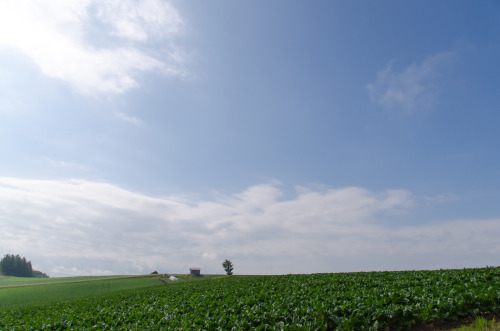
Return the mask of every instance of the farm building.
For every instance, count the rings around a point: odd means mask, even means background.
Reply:
[[[199,268],[190,268],[190,274],[193,275],[201,275],[201,269]]]

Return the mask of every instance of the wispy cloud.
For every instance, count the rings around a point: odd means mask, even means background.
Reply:
[[[456,52],[444,52],[428,57],[419,65],[414,63],[407,67],[402,71],[398,73],[393,70],[393,62],[389,63],[386,68],[378,72],[377,79],[374,83],[366,85],[371,102],[379,105],[386,110],[401,110],[407,112],[429,109],[433,105],[441,87],[439,84],[441,76],[447,66],[455,61],[456,57]]]
[[[179,49],[172,41],[183,25],[183,21],[176,9],[166,1],[156,0],[115,0],[111,1],[81,0],[66,1],[62,0],[6,0],[0,2],[0,46],[5,46],[25,55],[33,61],[45,75],[65,81],[80,92],[87,94],[103,93],[110,94],[119,94],[138,86],[135,74],[146,71],[157,71],[170,76],[186,76],[187,72],[183,66],[183,58],[179,58]],[[166,45],[161,52],[151,52],[151,45]]]
[[[126,115],[120,112],[115,112],[115,116],[119,119],[137,126],[143,126],[144,124],[144,122],[139,118],[131,116]]]
[[[207,260],[215,260],[217,258],[217,254],[208,252],[204,252],[202,255],[202,259]]]
[[[50,166],[58,168],[71,168],[83,171],[87,171],[91,169],[88,166],[73,162],[62,161],[60,160],[55,160],[48,157],[43,158]]]
[[[417,268],[475,266],[480,263],[491,263],[491,259],[500,253],[498,220],[450,220],[434,224],[387,227],[383,221],[396,211],[411,212],[412,200],[410,192],[399,190],[373,192],[360,187],[314,190],[299,189],[293,197],[282,200],[282,191],[275,184],[263,184],[250,187],[241,193],[204,200],[183,201],[175,196],[161,198],[132,192],[111,184],[80,180],[52,181],[0,178],[0,249],[6,253],[17,253],[28,256],[41,269],[54,275],[67,275],[79,271],[97,270],[101,273],[138,273],[156,270],[163,272],[185,272],[189,267],[198,266],[206,272],[222,272],[219,259],[231,259],[238,267],[237,273],[290,273]]]
[[[458,199],[459,197],[458,195],[451,193],[445,193],[435,196],[426,196],[425,199],[429,201],[434,202],[445,203],[453,201]]]

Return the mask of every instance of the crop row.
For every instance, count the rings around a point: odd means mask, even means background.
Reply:
[[[423,322],[439,320],[453,320],[486,312],[498,313],[500,309],[500,267],[479,269],[331,274],[232,277],[196,282],[169,284],[163,287],[125,292],[113,295],[81,299],[48,305],[24,307],[0,311],[0,329],[14,330],[35,329],[49,330],[72,329],[100,329],[104,330],[125,329],[147,329],[268,330],[295,329],[312,330],[374,330],[387,328],[406,329]]]

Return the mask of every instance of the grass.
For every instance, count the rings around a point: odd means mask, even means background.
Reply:
[[[89,281],[107,279],[129,277],[131,276],[90,276],[68,277],[46,278],[15,277],[8,276],[6,277],[0,277],[0,289],[10,287],[15,287],[35,285],[40,285],[57,283],[68,282],[72,282]]]
[[[493,320],[488,320],[483,317],[479,317],[470,325],[464,325],[459,328],[455,329],[455,331],[496,331],[500,330],[500,322],[495,320],[495,318],[491,319]]]
[[[0,279],[0,308],[38,304],[60,301],[91,296],[95,296],[114,293],[115,292],[149,287],[164,286],[162,282],[158,281],[158,275],[147,275],[143,276],[120,276],[98,277],[70,277],[38,279],[29,278],[7,277]]]
[[[0,309],[3,308],[41,304],[92,296],[99,296],[124,291],[151,287],[164,286],[169,283],[168,276],[164,277],[160,274],[156,275],[114,276],[91,276],[47,278],[5,277],[0,278]],[[179,282],[196,281],[200,281],[217,278],[226,276],[214,275],[208,275],[201,277],[192,277],[188,275],[176,275]],[[159,278],[166,281],[160,283]]]

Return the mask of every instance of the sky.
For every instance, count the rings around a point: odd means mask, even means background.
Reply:
[[[88,275],[163,273],[188,273],[190,267],[200,267],[202,273],[224,273],[222,261],[232,260],[235,274],[273,274],[461,268],[500,265],[500,72],[500,1],[319,1],[67,0],[1,0],[0,7],[0,255],[19,254],[52,277]]]

